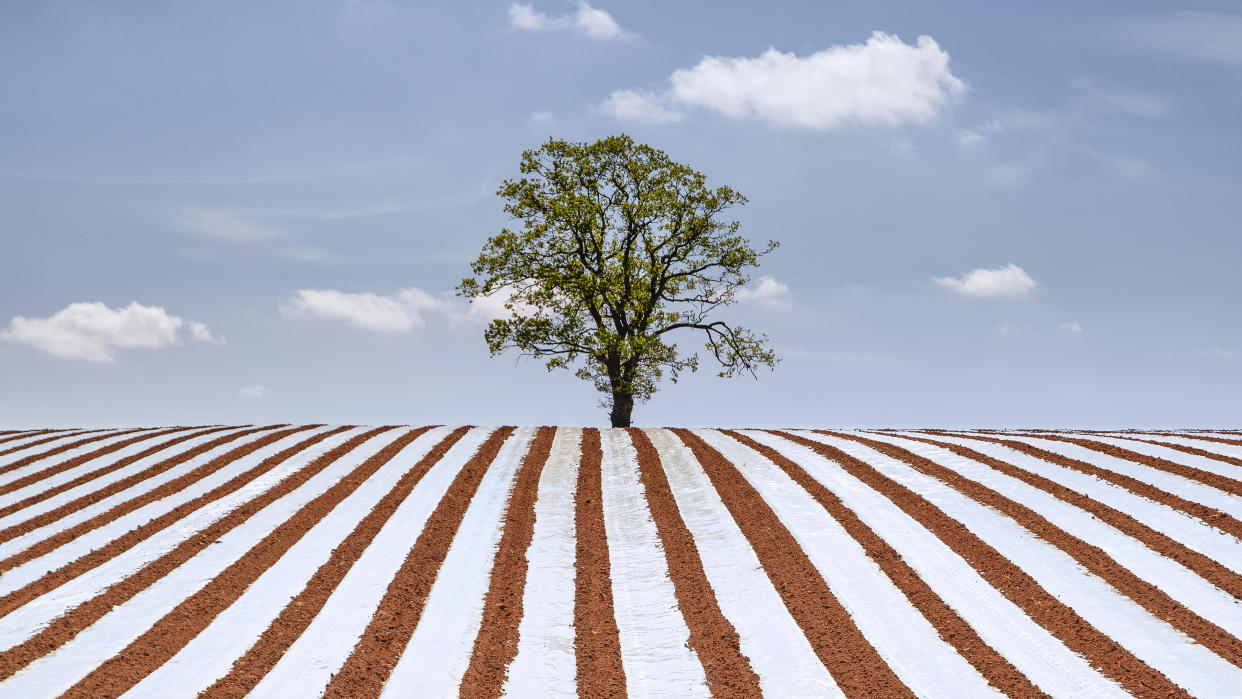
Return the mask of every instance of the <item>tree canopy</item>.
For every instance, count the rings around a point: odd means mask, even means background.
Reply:
[[[484,335],[493,356],[514,348],[525,356],[547,359],[547,369],[568,368],[603,392],[613,426],[629,426],[634,402],[650,399],[664,375],[675,382],[681,372],[698,370],[698,353],[682,354],[671,340],[673,331],[699,332],[720,376],[756,375],[759,367],[773,368],[778,361],[765,336],[710,316],[737,301],[737,291],[750,280],[746,272],[779,245],[774,240],[758,251],[739,233],[740,224],[721,215],[748,200],[727,185],[709,189],[704,175],[623,134],[588,143],[550,139],[539,148],[522,153],[519,178],[504,181],[498,192],[506,211],[521,224],[490,237],[472,266],[473,275],[457,286],[458,293],[475,301],[483,297],[502,299],[507,314],[489,323]]]

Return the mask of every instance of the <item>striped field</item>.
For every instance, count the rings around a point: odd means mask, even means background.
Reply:
[[[0,697],[444,697],[707,697],[1242,696],[1242,432],[999,432],[273,426],[0,431]]]

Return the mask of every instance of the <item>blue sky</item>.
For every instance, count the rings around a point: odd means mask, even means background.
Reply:
[[[0,351],[0,426],[271,422],[601,424],[607,420],[590,385],[515,356],[489,357],[481,336],[487,309],[470,309],[449,294],[486,238],[508,223],[494,189],[516,173],[520,152],[552,137],[587,141],[623,131],[747,195],[751,203],[736,212],[746,236],[783,242],[756,273],[749,299],[720,316],[766,332],[784,362],[758,380],[721,380],[702,370],[635,409],[635,424],[875,426],[1236,426],[1242,422],[1242,3],[796,3],[346,2],[267,3],[9,2],[0,7]]]

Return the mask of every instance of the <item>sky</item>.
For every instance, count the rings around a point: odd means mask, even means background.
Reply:
[[[732,212],[752,241],[779,240],[736,305],[717,316],[767,334],[782,363],[757,379],[719,379],[707,365],[634,409],[635,425],[897,427],[1239,427],[1242,413],[1242,2],[997,3],[612,1],[450,2],[345,1],[166,3],[18,1],[0,5],[0,427],[271,423],[603,425],[608,418],[590,384],[512,354],[490,357],[481,333],[495,309],[469,306],[452,292],[488,237],[511,225],[495,189],[517,173],[521,153],[553,137],[585,142],[624,132],[744,194],[750,203]],[[702,346],[702,337],[678,337],[683,352]]]

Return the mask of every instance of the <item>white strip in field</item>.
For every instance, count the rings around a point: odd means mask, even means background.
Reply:
[[[1088,439],[1145,455],[1154,457],[1195,468],[1210,473],[1233,479],[1242,479],[1242,469],[1238,466],[1202,456],[1181,451],[1167,447],[1139,441],[1092,435]]]
[[[1073,652],[984,580],[976,570],[931,532],[882,495],[806,447],[765,432],[749,431],[744,433],[798,463],[901,555],[920,577],[991,646],[1041,689],[1055,696],[1127,697],[1120,687],[1096,671],[1083,657]],[[954,664],[941,670],[932,651],[957,658],[956,665],[965,664],[952,647],[948,647],[920,615],[916,626],[906,618],[877,619],[876,627],[900,638],[912,628],[927,627],[913,647],[888,642],[888,655],[876,638],[868,637],[895,670],[898,666],[889,656],[904,655],[906,662],[932,663],[919,685],[901,677],[916,692],[936,693],[940,680],[932,671],[954,672]],[[879,587],[893,585],[886,577],[855,593],[864,597]],[[858,566],[851,560],[827,558],[828,567],[853,568]],[[915,611],[903,596],[890,607]],[[865,635],[868,631],[855,611],[850,608]],[[763,458],[756,454],[746,463],[751,464]],[[969,665],[965,671],[983,680]],[[945,695],[952,696],[952,689],[944,689]]]
[[[215,447],[162,473],[137,483],[112,495],[100,499],[46,525],[31,530],[0,545],[0,560],[5,558],[57,533],[108,511],[117,505],[130,500],[178,478],[213,459],[250,441],[264,437],[261,433]],[[173,454],[161,451],[101,477],[91,480],[53,497],[27,506],[9,515],[0,518],[0,529],[15,526],[70,503],[79,498],[98,491],[163,461]],[[220,437],[228,435],[232,431],[196,437],[180,444],[178,453],[191,450]]]
[[[1124,439],[1128,437],[1132,437],[1196,448],[1203,451],[1242,459],[1242,446],[1234,445],[1206,440],[1202,440],[1169,434],[1136,435],[1122,434],[1109,435],[1111,436],[1121,438],[1128,444],[1141,443],[1134,439]],[[1236,438],[1242,441],[1242,435]]]
[[[1157,531],[1214,560],[1235,572],[1242,573],[1242,542],[1187,514],[1140,496],[1125,488],[1089,475],[1036,458],[1002,445],[972,439],[933,435],[932,439],[965,447],[1048,479],[1128,515]]]
[[[509,667],[502,694],[507,697],[577,697],[574,616],[575,590],[575,498],[582,430],[578,428],[559,428],[540,479],[532,539],[527,552],[528,566],[523,596],[523,615],[519,625],[517,654]]]
[[[885,475],[922,496],[938,508],[964,525],[1002,555],[1020,567],[1038,583],[1092,625],[1115,640],[1153,668],[1163,673],[1176,684],[1199,696],[1224,696],[1242,686],[1242,670],[1199,645],[1088,571],[1066,553],[1037,537],[1013,520],[969,498],[936,479],[924,475],[906,464],[856,442],[808,431],[798,431],[799,435],[830,445],[871,465]]]
[[[298,454],[236,491],[197,510],[151,536],[140,544],[18,610],[0,619],[0,650],[12,646],[11,629],[29,627],[32,618],[46,619],[32,626],[39,629],[53,618],[91,597],[162,555],[241,504],[271,487],[314,458],[345,441],[349,436],[336,435]],[[8,594],[126,534],[133,529],[213,489],[314,434],[329,429],[325,427],[284,437],[239,459],[228,467],[178,493],[148,504],[103,526],[81,535],[51,551],[14,568],[0,576],[0,594]],[[49,534],[61,530],[64,526],[59,521],[49,527]],[[14,617],[31,613],[31,618],[22,616],[19,622]]]
[[[1048,493],[997,471],[980,462],[962,457],[946,449],[890,435],[868,434],[862,436],[893,444],[948,468],[1029,508],[1063,530],[1072,534],[1088,544],[1098,547],[1131,572],[1155,586],[1197,614],[1234,635],[1242,637],[1242,606],[1231,596],[1174,560],[1158,554],[1139,541],[1106,524],[1091,514]]]
[[[1166,492],[1226,513],[1236,518],[1242,518],[1242,498],[1193,480],[1131,461],[1115,457],[1074,444],[1051,440],[1025,437],[1008,437],[1013,440],[1097,466],[1150,484]]]
[[[23,457],[23,453],[28,454],[52,448],[58,443],[64,443],[60,440],[72,441],[73,437],[85,437],[94,433],[83,430],[72,430],[64,432],[52,433],[35,432],[0,444],[0,451],[15,451],[0,458],[0,466],[19,460]],[[52,440],[31,448],[31,443],[46,439]]]
[[[776,697],[844,697],[764,572],[759,560],[692,452],[670,431],[650,428],[646,433],[659,453],[661,463],[683,520],[692,535],[705,572],[722,612],[738,632],[742,654],[747,656],[765,695]]]
[[[155,430],[143,430],[136,432],[128,432],[104,438],[52,455],[41,457],[24,466],[12,470],[0,475],[0,486],[7,485],[20,479],[48,468],[125,440],[136,438]],[[56,444],[47,444],[31,450],[33,456],[52,448]],[[9,460],[0,466],[15,463],[23,458],[16,454],[3,457]],[[135,451],[140,451],[145,447],[141,447]],[[75,440],[63,440],[69,442]]]
[[[603,507],[615,611],[627,690],[636,696],[710,697],[705,675],[697,654],[687,646],[689,630],[680,611],[657,530],[649,510],[637,469],[637,453],[625,429],[601,429]]]
[[[535,428],[522,427],[509,436],[488,468],[462,520],[429,594],[418,625],[385,686],[382,696],[431,697],[454,696],[469,663],[480,625],[496,549],[501,537],[506,507],[516,474],[535,434]]]
[[[319,697],[333,677],[344,665],[371,621],[394,577],[401,568],[429,518],[463,466],[495,430],[478,426],[470,430],[437,461],[399,506],[329,597],[322,610],[250,693],[252,697]]]
[[[397,454],[317,523],[273,565],[251,584],[241,596],[177,654],[132,689],[127,696],[161,699],[182,694],[197,694],[228,672],[233,663],[250,648],[295,595],[300,593],[312,576],[353,529],[395,485],[402,475],[443,437],[442,430],[422,434]],[[392,442],[400,431],[392,431],[373,438],[381,448]]]
[[[0,686],[0,697],[50,696],[62,693],[101,664],[117,654],[186,598],[199,590],[310,501],[327,490],[391,440],[373,437],[337,460],[294,490],[265,507],[180,566],[124,603],[115,607],[99,620],[53,652],[28,665]],[[343,436],[347,439],[364,432],[367,428],[354,428],[324,442]]]

